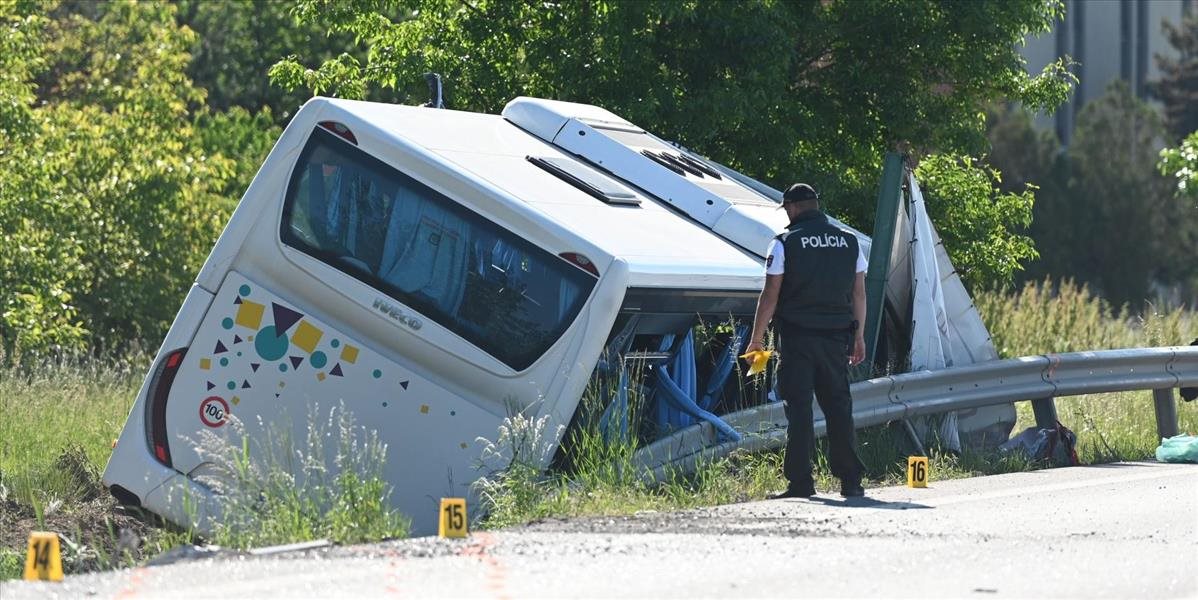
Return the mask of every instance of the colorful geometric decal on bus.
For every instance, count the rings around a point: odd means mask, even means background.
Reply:
[[[217,293],[192,341],[193,353],[189,353],[171,392],[183,397],[167,405],[172,423],[190,422],[192,427],[174,433],[192,440],[197,432],[217,432],[221,435],[276,426],[284,420],[300,423],[313,406],[344,404],[361,423],[389,438],[389,451],[398,456],[422,456],[417,467],[397,460],[407,478],[412,469],[429,469],[435,463],[441,473],[473,473],[478,459],[471,441],[483,436],[493,438],[500,415],[470,402],[419,375],[409,367],[362,345],[351,336],[234,271]],[[234,415],[242,423],[237,429],[227,425]],[[191,455],[189,469],[203,460]]]
[[[370,365],[360,365],[361,349],[336,332],[270,293],[247,282],[235,287],[227,287],[222,293],[236,293],[230,302],[217,302],[212,308],[221,312],[205,319],[209,323],[218,323],[219,327],[207,327],[202,347],[212,351],[196,358],[199,369],[203,371],[200,417],[206,427],[221,427],[229,414],[242,399],[270,399],[250,393],[258,386],[278,386],[272,390],[275,401],[286,400],[288,395],[283,393],[287,383],[299,384],[295,391],[308,391],[306,385],[355,377],[379,380],[384,377],[387,363],[371,355]],[[387,397],[407,391],[410,380],[407,376],[382,382],[391,390],[376,401],[383,408],[393,405],[398,398]],[[224,391],[242,393],[245,398],[211,395]],[[345,393],[339,387],[328,391],[331,396]]]
[[[248,283],[239,287],[231,313],[221,319],[222,328],[230,334],[216,340],[211,355],[199,359],[200,369],[211,370],[215,357],[230,352],[230,347],[249,340],[253,340],[253,352],[260,361],[249,362],[251,372],[256,373],[264,363],[276,363],[279,372],[299,371],[307,365],[314,369],[316,381],[324,381],[327,376],[345,377],[347,366],[356,364],[360,351],[358,347],[330,337],[327,347],[321,348],[321,343],[325,338],[325,331],[307,319],[304,313],[277,300],[272,299],[259,301],[253,298],[254,290]],[[228,366],[229,360],[223,357],[219,359],[221,367]],[[380,378],[381,371],[374,368],[373,377]],[[247,388],[251,385],[243,380],[240,387]],[[270,319],[266,320],[268,303]],[[333,366],[325,370],[331,361]]]

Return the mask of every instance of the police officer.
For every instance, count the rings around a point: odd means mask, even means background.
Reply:
[[[765,285],[760,295],[748,351],[761,350],[766,327],[776,315],[781,359],[778,375],[778,391],[784,401],[789,424],[784,473],[790,484],[777,498],[811,497],[815,494],[811,463],[814,447],[812,400],[813,391],[826,418],[830,469],[841,482],[841,493],[843,497],[864,496],[861,480],[863,466],[857,455],[847,368],[860,363],[864,356],[864,339],[860,324],[864,322],[865,308],[864,276],[867,264],[855,236],[831,223],[821,209],[816,191],[807,184],[797,183],[785,190],[782,206],[791,222],[786,231],[772,240],[767,252]]]

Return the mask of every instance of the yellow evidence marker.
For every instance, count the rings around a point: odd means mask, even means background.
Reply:
[[[464,498],[442,498],[440,506],[438,536],[445,538],[464,538],[468,536],[467,523],[466,502]]]
[[[908,487],[917,488],[926,488],[929,474],[928,463],[928,458],[921,456],[910,456],[908,459],[907,476],[907,483]]]
[[[739,357],[750,362],[751,364],[746,376],[752,376],[764,371],[772,352],[767,350],[760,350],[747,353]]]
[[[28,544],[28,552],[24,572],[24,580],[62,581],[63,577],[61,561],[59,537],[55,532],[31,532]]]

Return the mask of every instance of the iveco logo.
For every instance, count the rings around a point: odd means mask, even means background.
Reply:
[[[373,307],[384,314],[414,330],[419,330],[422,326],[422,322],[418,319],[407,315],[397,307],[381,299],[376,298],[373,303]]]

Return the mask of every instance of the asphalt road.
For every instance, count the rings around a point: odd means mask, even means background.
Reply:
[[[870,490],[867,499],[846,501],[837,497],[749,503],[674,513],[650,513],[632,517],[551,521],[516,529],[476,533],[466,540],[415,539],[376,545],[325,549],[267,557],[211,559],[69,578],[60,584],[15,582],[0,586],[3,600],[63,597],[158,598],[200,597],[211,598],[473,597],[486,598],[594,597],[713,598],[744,597],[1035,597],[1198,598],[1198,465],[1123,463],[938,482],[923,490],[898,487]]]

